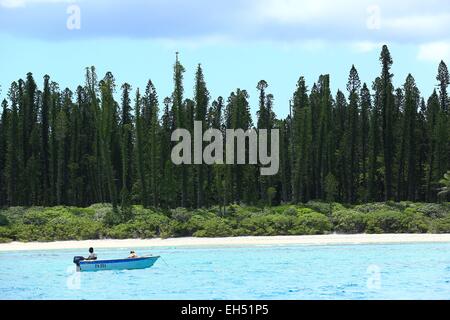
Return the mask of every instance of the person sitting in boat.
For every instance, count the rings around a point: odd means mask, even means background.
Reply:
[[[95,252],[94,254],[94,250],[91,246],[89,249],[89,253],[90,253],[88,257],[84,260],[97,260],[97,256]]]
[[[134,252],[136,251],[131,250],[133,251],[130,251],[130,256],[129,254],[128,258],[138,258],[138,255]]]

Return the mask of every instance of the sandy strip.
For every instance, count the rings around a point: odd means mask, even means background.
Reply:
[[[90,247],[99,248],[140,248],[163,247],[193,247],[236,246],[271,245],[324,245],[347,244],[372,244],[395,243],[419,243],[442,242],[450,242],[450,234],[370,234],[342,235],[332,234],[334,235],[300,236],[283,236],[261,237],[208,238],[191,238],[148,239],[106,240],[61,241],[53,242],[36,242],[24,243],[16,242],[0,244],[0,251],[48,250],[67,249],[85,249]]]

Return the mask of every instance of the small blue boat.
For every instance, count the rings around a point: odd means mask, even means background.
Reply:
[[[123,259],[101,260],[81,260],[74,258],[74,261],[77,265],[77,271],[92,271],[115,270],[124,270],[141,269],[150,268],[161,256],[145,256],[147,257],[129,258]]]

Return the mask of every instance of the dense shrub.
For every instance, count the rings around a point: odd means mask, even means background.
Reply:
[[[249,235],[261,236],[266,235],[275,235],[277,234],[284,235],[288,234],[289,227],[293,225],[293,217],[286,216],[273,214],[267,215],[257,215],[243,219],[240,224],[241,228],[247,231]]]
[[[53,219],[43,228],[41,229],[42,235],[45,239],[50,240],[74,240],[97,239],[102,236],[102,224],[98,222],[95,222],[87,218],[71,216],[66,214]]]
[[[117,225],[110,228],[107,234],[108,237],[113,238],[122,239],[133,238],[137,239],[138,238],[154,238],[159,234],[159,230],[155,230],[154,228],[146,226],[145,224],[137,222],[132,222],[130,223],[126,223]]]
[[[408,209],[404,212],[392,211],[377,211],[366,214],[366,221],[367,227],[366,232],[371,233],[414,233],[427,232],[429,229],[429,224],[424,215],[415,211],[415,210]]]
[[[435,233],[450,233],[450,215],[447,215],[447,216],[433,220],[432,219],[431,226],[431,231]]]
[[[366,220],[364,214],[358,211],[354,210],[342,210],[333,212],[332,217],[335,232],[346,233],[363,233],[366,229]]]
[[[447,205],[449,204],[441,204],[427,203],[425,204],[418,204],[417,207],[417,212],[423,213],[426,216],[432,218],[442,218],[450,215],[450,206]]]
[[[161,235],[161,228],[168,225],[170,219],[165,216],[160,214],[156,214],[149,210],[143,210],[140,214],[136,214],[135,220],[117,225],[110,228],[107,234],[108,237],[121,239],[128,238],[153,238]]]
[[[403,213],[401,217],[402,217],[401,221],[403,230],[398,232],[413,233],[425,233],[430,231],[430,222],[424,214],[416,211],[416,210],[411,208],[407,208]]]
[[[338,211],[346,209],[342,204],[338,203],[332,203],[330,208],[330,204],[328,203],[321,202],[315,201],[310,201],[303,206],[307,208],[314,210],[313,211],[328,215],[330,214],[330,209],[334,211]]]
[[[198,237],[226,237],[232,235],[233,235],[233,231],[229,225],[228,225],[226,220],[222,218],[215,218],[207,220],[206,220],[201,229],[194,232],[193,236]]]
[[[9,208],[2,210],[1,213],[2,214],[6,217],[11,224],[14,224],[20,222],[27,211],[28,209],[24,207],[9,207]],[[37,207],[34,207],[33,210],[37,210]]]
[[[368,203],[366,204],[358,205],[354,207],[354,210],[364,213],[368,213],[378,211],[387,210],[391,210],[391,208],[385,203]]]
[[[50,208],[46,210],[41,210],[37,211],[33,209],[28,210],[24,215],[22,219],[23,224],[37,226],[41,226],[47,224],[52,220],[68,212],[62,207],[53,207],[55,208]]]
[[[171,210],[171,215],[172,219],[173,219],[180,222],[185,223],[192,217],[192,212],[189,212],[187,209],[183,208],[179,208]]]
[[[322,234],[330,232],[332,228],[332,224],[326,215],[320,213],[314,212],[300,214],[296,222],[295,228],[294,228],[295,234]],[[295,232],[297,230],[301,232]]]
[[[12,240],[15,238],[14,235],[14,231],[12,228],[8,228],[3,226],[0,226],[0,238],[4,239],[5,240],[4,242],[9,242],[7,240],[11,241]]]
[[[371,233],[393,233],[398,232],[401,228],[401,214],[396,211],[390,211],[380,210],[378,211],[370,212],[365,216],[366,220],[366,232]]]
[[[298,213],[298,209],[293,206],[289,206],[291,207],[286,208],[283,210],[283,214],[287,216],[296,216]]]
[[[113,211],[110,204],[96,204],[87,208],[65,207],[61,206],[49,208],[34,207],[30,208],[17,207],[0,210],[0,242],[17,241],[43,241],[112,238],[123,239],[127,238],[180,237],[190,236],[203,237],[297,235],[327,234],[333,231],[341,233],[409,233],[432,232],[441,233],[450,232],[450,204],[430,204],[403,202],[399,203],[375,203],[359,205],[349,208],[334,203],[331,217],[328,203],[310,202],[305,205],[286,205],[269,208],[233,205],[229,206],[224,216],[219,208],[191,210],[180,208],[171,210],[147,209],[140,206],[134,206],[127,212]]]
[[[5,214],[0,213],[0,226],[5,226],[9,225],[9,221]]]
[[[329,214],[330,210],[330,205],[327,203],[315,201],[309,201],[309,202],[305,204],[305,207],[313,210],[320,213],[325,214]]]
[[[322,234],[331,231],[331,224],[329,220],[325,215],[313,211],[305,213],[295,215],[297,216],[289,215],[272,214],[264,215],[257,215],[245,219],[241,222],[239,228],[241,234],[243,230],[247,230],[249,235],[253,235],[260,236],[264,235],[268,236],[273,235],[292,235],[315,234]]]

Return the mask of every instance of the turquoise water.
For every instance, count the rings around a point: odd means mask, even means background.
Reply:
[[[87,255],[83,250],[36,251],[0,253],[0,299],[252,299],[450,299],[450,244],[439,243],[433,244],[313,246],[266,246],[215,248],[160,248],[152,250],[135,248],[138,254],[151,253],[163,256],[151,269],[128,271],[105,271],[90,273],[76,273],[71,258],[76,255]],[[121,258],[127,255],[129,249],[98,249],[99,258]]]

